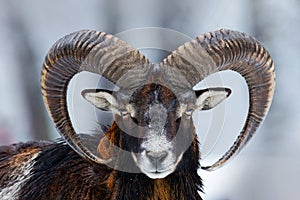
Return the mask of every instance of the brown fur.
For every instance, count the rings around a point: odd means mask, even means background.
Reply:
[[[200,178],[197,173],[199,156],[197,139],[195,137],[195,131],[192,124],[187,120],[182,120],[182,125],[186,131],[182,132],[178,140],[190,137],[194,139],[188,150],[184,153],[183,158],[178,165],[176,171],[163,179],[151,179],[142,173],[130,173],[116,170],[119,168],[112,169],[104,165],[96,164],[81,158],[69,147],[63,143],[32,143],[19,145],[17,151],[12,147],[1,148],[3,154],[10,154],[6,156],[0,156],[0,167],[4,165],[9,166],[6,168],[1,167],[6,172],[13,170],[9,167],[20,166],[31,158],[30,156],[39,153],[35,161],[32,173],[28,178],[20,190],[20,196],[26,199],[88,199],[145,200],[174,200],[192,200],[201,199],[198,193],[201,189],[202,183]],[[132,158],[124,157],[118,148],[122,149],[126,151],[131,151],[132,146],[138,145],[138,139],[127,134],[120,129],[117,122],[120,119],[116,115],[116,120],[106,132],[104,137],[100,141],[97,150],[103,159],[113,158],[113,165],[117,167],[126,164],[126,162],[133,163]],[[133,95],[133,101],[139,105],[134,105],[141,108],[137,113],[141,119],[142,114],[155,98],[167,106],[173,103],[174,109],[178,103],[173,94],[169,89],[154,84],[144,85],[139,94]],[[170,110],[168,130],[177,130],[179,123],[172,120],[175,116],[174,110]],[[170,131],[168,136],[171,140],[175,135],[176,131]],[[159,95],[155,97],[155,90],[159,90]],[[0,183],[4,181],[3,174],[0,178]],[[97,138],[88,138],[86,139],[97,141]],[[16,172],[22,176],[22,169]],[[6,184],[0,184],[2,188]]]

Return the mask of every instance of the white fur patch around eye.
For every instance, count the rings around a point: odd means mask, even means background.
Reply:
[[[11,176],[18,176],[13,178],[16,180],[10,186],[0,190],[0,194],[1,200],[5,200],[18,199],[20,198],[19,193],[22,186],[31,176],[32,175],[33,167],[35,164],[35,158],[37,158],[39,154],[39,153],[40,152],[36,153],[25,163],[24,162],[22,168],[24,169],[22,174],[17,173],[16,175],[13,171],[9,173],[14,174],[14,175]]]
[[[187,108],[187,104],[180,103],[180,106],[177,108],[176,113],[177,118],[183,117],[182,116],[184,112],[185,112]]]
[[[126,110],[127,110],[131,117],[136,117],[136,111],[132,104],[127,104],[126,106]]]

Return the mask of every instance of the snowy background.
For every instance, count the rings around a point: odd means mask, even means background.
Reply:
[[[92,29],[114,34],[129,30],[146,27],[160,27],[174,30],[193,38],[205,32],[225,28],[237,30],[247,33],[257,38],[270,52],[275,62],[277,77],[276,91],[271,109],[264,123],[252,140],[242,152],[226,166],[214,172],[198,171],[204,180],[205,188],[204,198],[208,200],[283,200],[287,199],[291,200],[299,198],[300,160],[298,153],[300,152],[300,108],[298,104],[300,87],[300,70],[298,66],[300,54],[300,1],[294,0],[245,0],[219,1],[215,0],[183,1],[178,0],[168,1],[144,1],[134,0],[124,1],[120,0],[102,1],[56,0],[48,1],[30,0],[24,1],[8,0],[0,0],[0,134],[0,144],[8,144],[22,141],[46,139],[54,139],[59,137],[45,110],[42,100],[39,81],[41,68],[44,57],[53,43],[66,34],[83,29]],[[212,153],[205,150],[203,164],[209,164],[220,156],[231,144],[241,128],[247,106],[247,88],[237,75],[229,75],[225,73],[222,77],[223,84],[233,88],[233,94],[219,110],[224,116],[221,120],[221,131],[213,129],[220,123],[219,119],[215,120],[212,113],[199,113],[199,119],[196,124],[200,139],[204,138],[202,133],[220,132],[220,138]],[[94,125],[93,117],[84,117],[90,112],[84,112],[83,120],[78,118],[78,130],[91,129],[88,124]],[[87,108],[73,106],[75,114],[90,109],[86,103]],[[80,78],[84,81],[93,79],[87,76]],[[83,88],[89,88],[88,82]],[[201,143],[205,148],[205,139]]]

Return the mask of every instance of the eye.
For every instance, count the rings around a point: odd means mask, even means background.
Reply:
[[[186,115],[191,116],[192,115],[194,110],[192,109],[187,109],[185,112]]]
[[[120,109],[120,113],[123,117],[128,115],[129,114],[127,110],[125,109]]]

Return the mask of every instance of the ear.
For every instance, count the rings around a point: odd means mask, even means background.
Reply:
[[[104,111],[111,111],[115,113],[118,112],[118,104],[115,98],[112,94],[113,91],[104,90],[100,89],[86,89],[81,92],[81,95],[89,102],[98,108]]]
[[[197,109],[204,110],[208,110],[212,108],[213,108],[219,104],[224,100],[231,94],[231,90],[228,88],[209,88],[207,89],[195,91],[197,98],[196,103]]]

